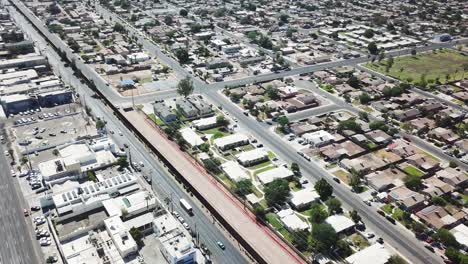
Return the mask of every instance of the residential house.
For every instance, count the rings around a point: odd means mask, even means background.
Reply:
[[[423,209],[416,213],[416,215],[422,222],[435,229],[445,228],[449,229],[454,226],[460,223],[460,222],[466,214],[461,211],[451,216],[443,207],[432,205]]]
[[[312,203],[320,198],[320,195],[312,188],[306,188],[298,191],[292,192],[291,191],[291,196],[289,202],[294,209],[296,210],[300,210],[306,208],[312,204]]]
[[[421,112],[416,108],[412,108],[414,109],[396,110],[392,112],[394,113],[392,113],[395,119],[402,122],[408,121],[412,119],[416,118],[421,115]]]
[[[391,142],[392,141],[392,137],[383,131],[381,130],[375,130],[371,131],[364,134],[369,138],[375,143],[379,145],[385,145]]]
[[[167,106],[164,102],[155,102],[153,105],[154,113],[162,120],[167,123],[173,122],[178,120],[177,114],[173,112],[171,108]]]
[[[268,153],[262,149],[252,149],[254,150],[246,151],[236,155],[236,158],[241,165],[246,166],[252,166],[256,164],[260,163],[269,159]]]
[[[355,223],[349,218],[343,215],[331,215],[324,221],[327,223],[331,225],[335,230],[337,234],[349,234],[354,233],[354,231]]]
[[[450,129],[445,128],[441,127],[438,127],[434,129],[430,131],[429,131],[428,135],[440,141],[450,144],[452,144],[459,139],[459,136]]]
[[[302,136],[308,143],[314,147],[319,147],[325,145],[334,141],[335,137],[328,132],[324,130],[319,130],[319,131],[308,133],[303,134]]]
[[[468,177],[464,171],[459,169],[449,167],[444,169],[437,172],[436,173],[436,177],[446,183],[455,188],[465,188],[468,182]]]
[[[424,203],[426,199],[424,195],[413,191],[404,186],[400,186],[393,189],[388,193],[388,198],[390,201],[394,201],[406,210],[415,212],[423,208],[424,207]]]
[[[439,179],[435,176],[428,178],[423,181],[425,188],[421,191],[424,193],[432,197],[436,197],[444,195],[452,192],[455,188]]]
[[[334,161],[343,158],[352,158],[363,153],[366,150],[364,149],[353,142],[348,140],[345,141],[340,143],[333,143],[328,145],[324,147],[321,147],[319,151],[324,156],[326,160]]]
[[[439,161],[438,161],[431,157],[425,154],[415,154],[406,158],[408,163],[412,165],[417,167],[422,170],[429,173],[434,172],[438,169],[440,164]]]
[[[223,151],[237,147],[249,144],[249,137],[243,134],[234,134],[227,136],[223,137],[214,139],[214,145],[219,149]]]
[[[292,209],[284,209],[286,210],[279,211],[277,214],[284,227],[291,232],[294,232],[303,230],[307,230],[309,227],[309,225],[299,217],[296,215]]]
[[[406,174],[401,171],[397,169],[388,168],[382,171],[376,171],[369,174],[364,177],[368,185],[374,189],[379,192],[383,192],[395,187],[399,187],[404,185],[403,179],[406,177]]]

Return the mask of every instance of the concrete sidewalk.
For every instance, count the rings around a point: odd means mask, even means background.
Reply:
[[[178,171],[185,178],[189,181],[192,185],[210,204],[238,233],[264,260],[267,263],[306,263],[296,253],[269,229],[256,222],[255,217],[248,209],[243,210],[243,205],[234,197],[220,184],[213,178],[205,172],[205,170],[186,154],[182,152],[176,144],[165,137],[155,126],[152,121],[146,118],[143,114],[136,111],[122,112],[125,116],[137,129]]]

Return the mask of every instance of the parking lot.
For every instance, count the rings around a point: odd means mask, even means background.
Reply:
[[[33,153],[42,149],[62,144],[73,140],[79,137],[97,134],[94,126],[89,125],[85,119],[75,117],[81,113],[79,112],[65,112],[57,111],[52,113],[48,112],[49,113],[42,112],[35,115],[39,116],[43,116],[47,115],[47,118],[38,119],[34,122],[24,125],[15,126],[12,130],[13,130],[14,139],[21,138],[21,141],[17,141],[18,147],[21,153],[28,151]]]

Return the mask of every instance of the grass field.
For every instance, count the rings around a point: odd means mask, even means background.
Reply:
[[[368,63],[365,66],[371,69],[404,81],[408,81],[415,84],[419,83],[421,80],[421,76],[425,75],[425,79],[429,84],[433,82],[438,78],[443,83],[450,81],[460,80],[464,77],[468,77],[468,57],[455,51],[449,50],[440,50],[438,51],[418,54],[414,56],[406,56],[394,58],[393,66],[389,70],[387,74],[386,70],[387,59],[380,62]],[[448,80],[446,79],[448,73],[450,75]]]
[[[414,176],[421,177],[425,175],[426,174],[417,168],[411,165],[410,165],[408,166],[403,169],[405,173],[407,173],[409,175]]]

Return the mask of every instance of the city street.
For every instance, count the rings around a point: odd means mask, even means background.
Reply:
[[[25,203],[18,185],[15,178],[10,175],[10,167],[3,153],[0,157],[0,182],[0,195],[1,193],[0,205],[2,209],[0,212],[0,237],[2,240],[2,246],[0,246],[0,263],[11,264],[19,264],[42,263],[44,259],[40,250],[38,243],[34,242],[32,237],[33,231],[31,224],[27,224],[30,218],[23,215],[23,208],[30,208]],[[1,154],[6,150],[0,146],[0,147]]]

